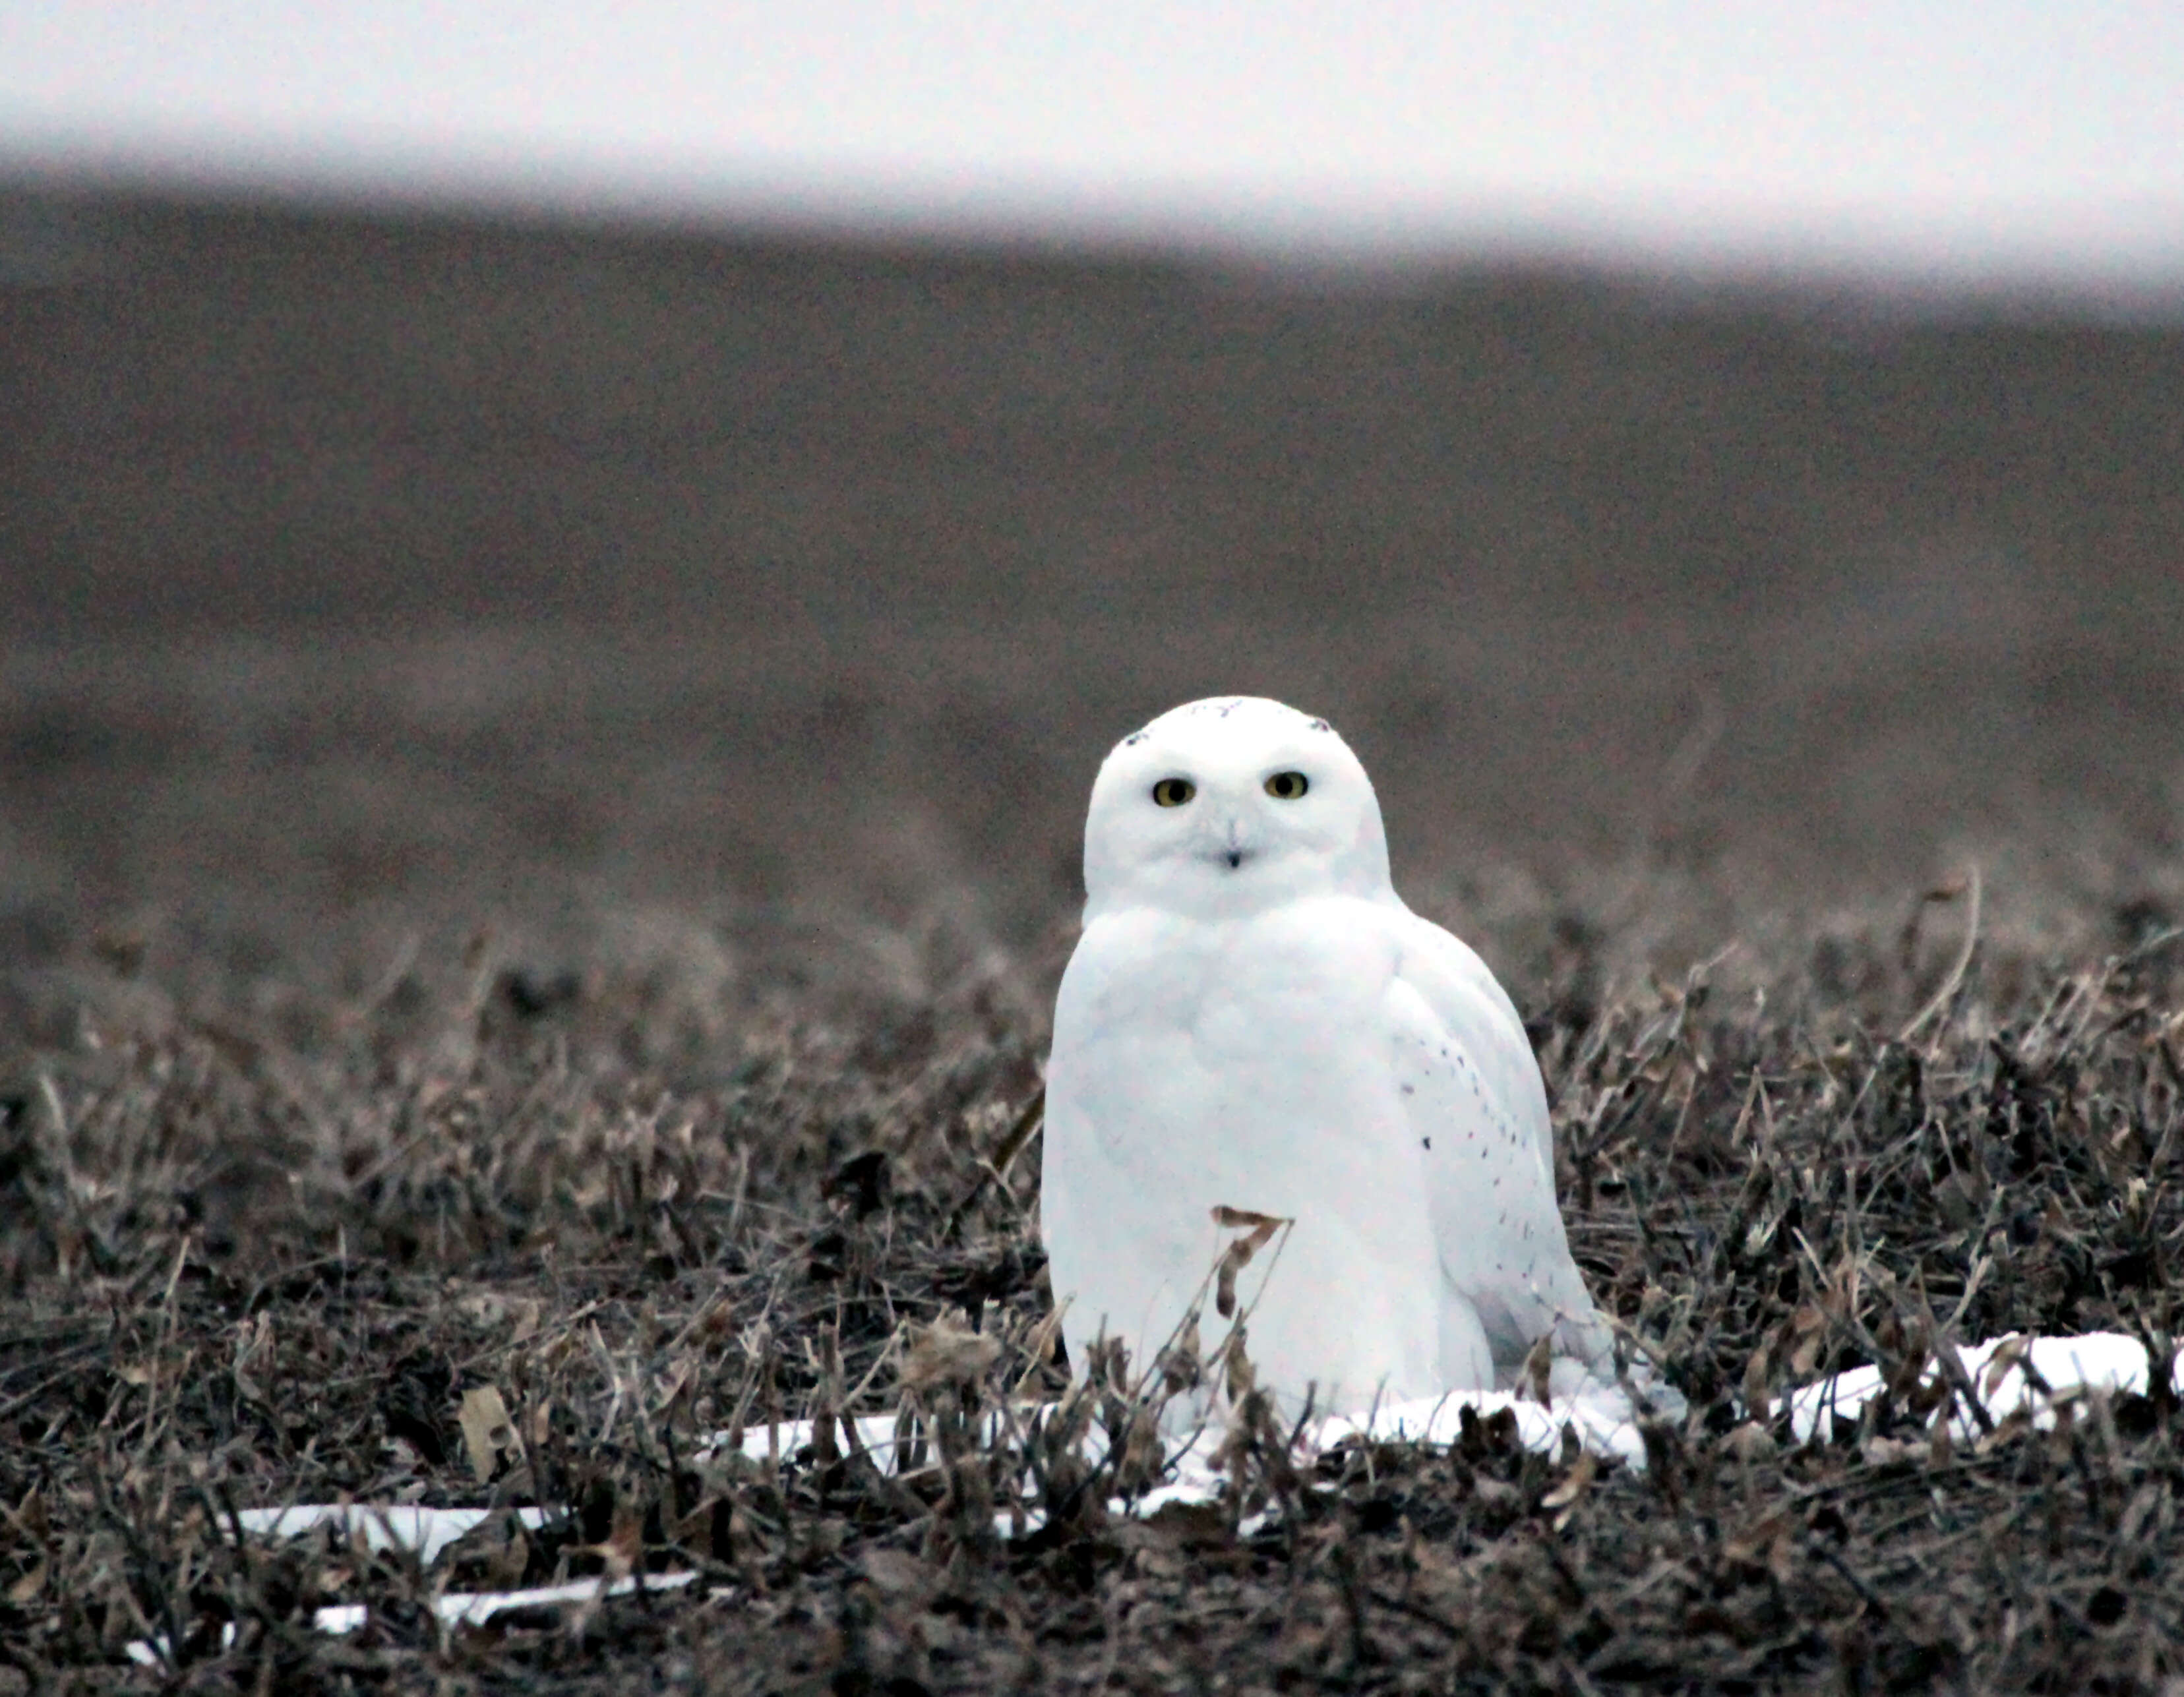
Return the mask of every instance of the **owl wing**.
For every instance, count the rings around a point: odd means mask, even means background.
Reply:
[[[1552,1132],[1543,1082],[1516,1009],[1491,973],[1472,949],[1439,926],[1406,911],[1398,922],[1400,958],[1386,998],[1396,1083],[1424,1160],[1432,1229],[1446,1291],[1476,1309],[1500,1377],[1509,1378],[1538,1337],[1554,1332],[1557,1352],[1589,1363],[1604,1359],[1612,1344],[1569,1251],[1555,1192]]]

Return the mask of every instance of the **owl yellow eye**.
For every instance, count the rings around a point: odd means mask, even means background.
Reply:
[[[1151,794],[1156,804],[1164,808],[1178,807],[1190,801],[1195,794],[1195,786],[1190,780],[1179,777],[1167,777],[1153,785]]]
[[[1298,798],[1306,794],[1310,783],[1303,773],[1293,770],[1273,774],[1266,780],[1263,787],[1268,793],[1276,798],[1287,800]]]

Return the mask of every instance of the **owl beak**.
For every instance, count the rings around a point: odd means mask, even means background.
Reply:
[[[1233,819],[1228,825],[1226,847],[1220,855],[1232,871],[1240,868],[1246,855],[1246,850],[1242,843],[1240,822]]]

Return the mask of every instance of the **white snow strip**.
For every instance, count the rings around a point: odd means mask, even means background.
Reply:
[[[637,1593],[680,1590],[695,1581],[695,1572],[679,1572],[604,1581],[603,1577],[582,1579],[560,1585],[509,1592],[442,1594],[432,1603],[437,1618],[447,1626],[477,1626],[507,1611],[535,1607],[583,1605]],[[368,1605],[336,1605],[316,1609],[313,1622],[317,1630],[334,1636],[359,1630],[370,1617]],[[135,1641],[124,1647],[128,1658],[139,1665],[158,1668],[165,1659],[164,1639]],[[222,1626],[222,1649],[231,1648],[237,1634],[234,1622]]]
[[[1375,1441],[1406,1441],[1445,1447],[1454,1443],[1461,1433],[1463,1410],[1468,1407],[1482,1420],[1506,1409],[1514,1416],[1517,1441],[1528,1449],[1549,1453],[1557,1449],[1566,1424],[1585,1448],[1605,1458],[1618,1459],[1642,1471],[1646,1462],[1638,1424],[1628,1416],[1629,1401],[1619,1396],[1557,1398],[1544,1405],[1512,1392],[1462,1393],[1439,1399],[1388,1405],[1364,1416],[1329,1417],[1317,1423],[1309,1435],[1315,1449],[1324,1450],[1355,1435]]]
[[[2123,1334],[2105,1333],[2031,1340],[2013,1335],[1958,1349],[1967,1378],[1994,1424],[2022,1414],[2039,1427],[2053,1427],[2059,1405],[2080,1401],[2093,1393],[2147,1394],[2149,1381],[2148,1354],[2137,1339]],[[1792,1433],[1801,1442],[1828,1431],[1829,1416],[1854,1422],[1882,1390],[1884,1379],[1880,1368],[1866,1365],[1791,1393],[1788,1399]],[[1982,1427],[1959,1393],[1948,1405],[1952,1438],[1972,1441],[1982,1434]],[[1928,1383],[1944,1383],[1939,1365],[1929,1363],[1921,1377]]]
[[[431,1565],[446,1548],[503,1510],[433,1508],[404,1505],[381,1505],[350,1504],[296,1505],[284,1508],[242,1510],[237,1516],[245,1533],[276,1538],[300,1536],[322,1525],[332,1524],[348,1534],[362,1533],[369,1550],[401,1549],[415,1552],[423,1564]],[[536,1530],[550,1518],[549,1511],[536,1506],[513,1510],[525,1530]]]
[[[1506,1407],[1517,1417],[1518,1441],[1533,1449],[1550,1452],[1558,1446],[1563,1425],[1568,1423],[1586,1448],[1644,1466],[1644,1451],[1636,1425],[1625,1416],[1629,1403],[1620,1396],[1558,1398],[1544,1405],[1513,1393],[1493,1391],[1453,1394],[1446,1397],[1384,1405],[1370,1412],[1323,1417],[1305,1427],[1301,1441],[1308,1454],[1316,1455],[1352,1437],[1447,1445],[1460,1433],[1462,1408],[1470,1407],[1483,1419]],[[772,1427],[747,1428],[740,1452],[752,1461],[794,1462],[812,1444],[813,1422],[786,1420]],[[1218,1483],[1208,1460],[1223,1435],[1210,1427],[1171,1458],[1183,1477],[1202,1474],[1210,1485],[1200,1496],[1213,1495]],[[894,1416],[861,1416],[855,1422],[860,1441],[878,1466],[886,1468],[895,1460],[897,1443]],[[1086,1439],[1088,1457],[1095,1466],[1105,1452],[1105,1436],[1096,1429]],[[1145,1500],[1149,1504],[1201,1497],[1173,1495],[1175,1487],[1166,1485]],[[728,1434],[717,1433],[710,1442],[716,1449],[727,1446]]]
[[[783,1462],[791,1461],[812,1444],[816,1422],[810,1420],[794,1420],[744,1428],[739,1452],[749,1460],[763,1462],[777,1457]],[[892,1414],[861,1416],[853,1421],[860,1443],[881,1468],[896,1472],[897,1417]],[[713,1433],[701,1446],[707,1452],[730,1447],[732,1434],[725,1432]],[[838,1427],[837,1447],[841,1444]]]
[[[1642,1471],[1646,1463],[1642,1436],[1622,1393],[1612,1391],[1554,1399],[1545,1405],[1511,1392],[1456,1393],[1440,1399],[1385,1405],[1368,1413],[1329,1416],[1313,1422],[1301,1436],[1306,1455],[1313,1457],[1352,1437],[1446,1446],[1457,1441],[1466,1407],[1482,1420],[1505,1408],[1515,1417],[1517,1440],[1527,1449],[1549,1454],[1557,1449],[1566,1424],[1585,1449]],[[2132,1337],[2106,1333],[2029,1340],[2014,1334],[1959,1350],[1966,1374],[1994,1425],[2020,1414],[2039,1427],[2053,1425],[2057,1406],[2099,1394],[2145,1394],[2148,1382],[2146,1351]],[[1882,1370],[1869,1365],[1791,1391],[1787,1399],[1793,1435],[1800,1443],[1826,1433],[1828,1416],[1853,1422],[1883,1388]],[[1222,1434],[1208,1430],[1170,1457],[1168,1481],[1131,1503],[1116,1502],[1117,1511],[1148,1515],[1171,1502],[1201,1503],[1217,1499],[1223,1481],[1210,1461]],[[794,1462],[812,1443],[812,1422],[797,1420],[745,1430],[740,1451],[751,1460]],[[889,1468],[896,1454],[896,1418],[883,1415],[856,1420],[859,1439],[878,1465]],[[1975,1440],[1984,1428],[1960,1396],[1950,1404],[1953,1438]],[[1088,1459],[1097,1464],[1105,1440],[1096,1430],[1088,1439]],[[1930,1382],[1942,1370],[1930,1362],[1925,1374]],[[727,1433],[713,1438],[715,1447],[727,1446]]]
[[[449,1626],[477,1626],[509,1610],[586,1604],[638,1592],[679,1590],[695,1581],[695,1572],[681,1572],[622,1578],[608,1583],[598,1577],[577,1580],[560,1585],[508,1592],[443,1594],[433,1600],[433,1610],[442,1622]],[[315,1613],[317,1629],[331,1634],[343,1634],[360,1628],[370,1615],[366,1605],[324,1606]]]

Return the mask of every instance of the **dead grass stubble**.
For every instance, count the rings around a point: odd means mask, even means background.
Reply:
[[[2052,1433],[1952,1447],[1926,1439],[1931,1348],[2009,1332],[2134,1331],[2163,1350],[2176,1326],[2179,947],[2170,935],[2063,969],[1996,947],[1964,960],[1945,1006],[1897,1036],[1944,983],[1948,954],[1880,929],[1733,994],[1691,980],[1602,995],[1582,959],[1537,997],[1533,1029],[1557,1099],[1572,1238],[1598,1294],[1660,1357],[1696,1411],[1684,1432],[1656,1431],[1648,1474],[1520,1451],[1505,1422],[1474,1421],[1450,1454],[1351,1446],[1301,1473],[1263,1417],[1239,1436],[1229,1500],[1140,1522],[1114,1519],[1078,1439],[1097,1423],[1145,1478],[1157,1446],[1111,1382],[1035,1415],[1063,1386],[1030,1211],[1033,1156],[998,1163],[1036,1088],[1042,1041],[972,976],[931,1002],[811,999],[727,1037],[734,1067],[684,1066],[659,1032],[720,1021],[666,982],[543,975],[481,944],[435,977],[428,952],[354,1002],[260,1018],[131,996],[129,955],[18,995],[25,1029],[72,1032],[26,1059],[4,1094],[0,1372],[0,1661],[29,1679],[294,1690],[662,1685],[725,1690],[1239,1686],[2152,1689],[2184,1667],[2178,1407],[2171,1396],[2099,1402]],[[229,1536],[232,1506],[337,1499],[571,1507],[530,1535],[499,1519],[436,1570],[320,1537],[273,1548]],[[542,1582],[616,1566],[696,1567],[703,1593],[449,1635],[424,1606],[433,1590]],[[1890,1369],[1893,1392],[1836,1442],[1804,1447],[1736,1412],[1798,1380],[1871,1359]],[[827,1422],[811,1453],[772,1466],[703,1449],[704,1434],[814,1413]],[[907,1476],[883,1473],[838,1415],[914,1408],[925,1449]],[[348,1640],[313,1632],[310,1609],[337,1596],[372,1603],[371,1627]],[[165,1666],[130,1670],[123,1646],[153,1636],[171,1648]]]

